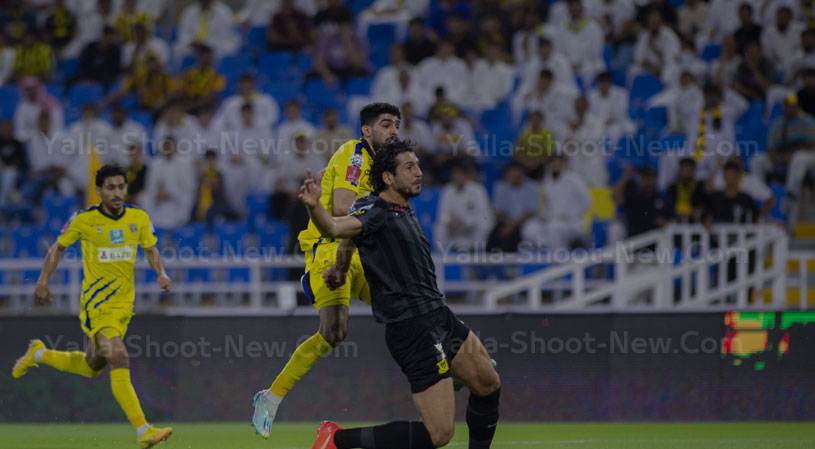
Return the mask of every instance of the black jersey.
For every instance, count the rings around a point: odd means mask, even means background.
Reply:
[[[369,195],[356,200],[348,213],[362,221],[363,231],[352,240],[357,247],[371,293],[373,313],[377,321],[387,323],[399,322],[428,313],[444,306],[444,296],[437,287],[435,269],[428,240],[412,208],[388,202],[375,195]]]

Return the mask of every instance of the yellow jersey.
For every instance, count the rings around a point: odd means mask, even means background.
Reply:
[[[356,192],[356,199],[368,195],[372,190],[369,179],[369,174],[373,159],[372,152],[367,143],[363,140],[352,139],[341,146],[332,156],[327,166],[321,182],[322,193],[320,199],[320,203],[333,217],[333,195],[335,190],[341,188],[347,189]],[[298,238],[302,251],[310,251],[315,243],[322,237],[313,222],[309,221],[308,227],[299,234]]]
[[[140,208],[125,203],[122,214],[118,217],[113,217],[103,212],[99,206],[94,206],[74,214],[64,226],[57,240],[61,246],[68,247],[81,239],[84,272],[80,307],[85,312],[96,309],[103,304],[107,307],[132,309],[135,295],[134,286],[134,270],[137,245],[147,249],[156,245],[157,239],[148,214]]]

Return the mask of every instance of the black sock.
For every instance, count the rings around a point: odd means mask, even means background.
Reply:
[[[478,396],[472,393],[470,393],[466,415],[466,420],[469,430],[469,449],[488,449],[494,436],[498,421],[499,415],[499,406],[500,388],[493,393],[487,396]]]
[[[434,449],[435,447],[427,430],[423,423],[418,421],[396,421],[373,427],[359,428],[335,431],[334,442],[338,449],[351,449],[355,448],[370,449]]]

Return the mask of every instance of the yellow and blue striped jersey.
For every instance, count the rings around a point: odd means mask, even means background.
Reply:
[[[321,182],[322,193],[321,191],[320,203],[333,217],[333,195],[335,190],[341,188],[347,189],[356,192],[356,199],[368,195],[372,190],[369,179],[369,173],[373,160],[372,152],[365,141],[352,139],[341,146],[332,156],[327,166]],[[298,235],[302,251],[309,251],[321,236],[313,222],[309,221],[308,227]]]
[[[84,278],[82,283],[81,308],[86,311],[98,308],[101,304],[113,308],[132,308],[135,295],[134,288],[134,270],[137,245],[147,249],[156,245],[157,239],[148,214],[140,208],[126,204],[121,215],[115,218],[103,212],[99,206],[94,206],[74,214],[64,226],[57,240],[61,246],[68,247],[80,239],[83,258]]]

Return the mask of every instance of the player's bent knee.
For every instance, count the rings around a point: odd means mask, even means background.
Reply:
[[[490,369],[478,373],[478,384],[470,390],[478,396],[487,396],[493,393],[499,389],[501,385],[500,378],[496,371],[490,366]]]
[[[123,368],[128,369],[129,367],[129,358],[126,351],[123,349],[114,349],[109,356],[106,361],[111,365],[111,369],[119,369]]]
[[[455,425],[444,425],[430,432],[431,437],[434,447],[439,448],[445,446],[450,443],[453,438],[455,431]]]
[[[320,332],[323,337],[332,347],[336,347],[344,341],[347,335],[347,326],[338,323],[337,325],[329,326],[320,330]]]

